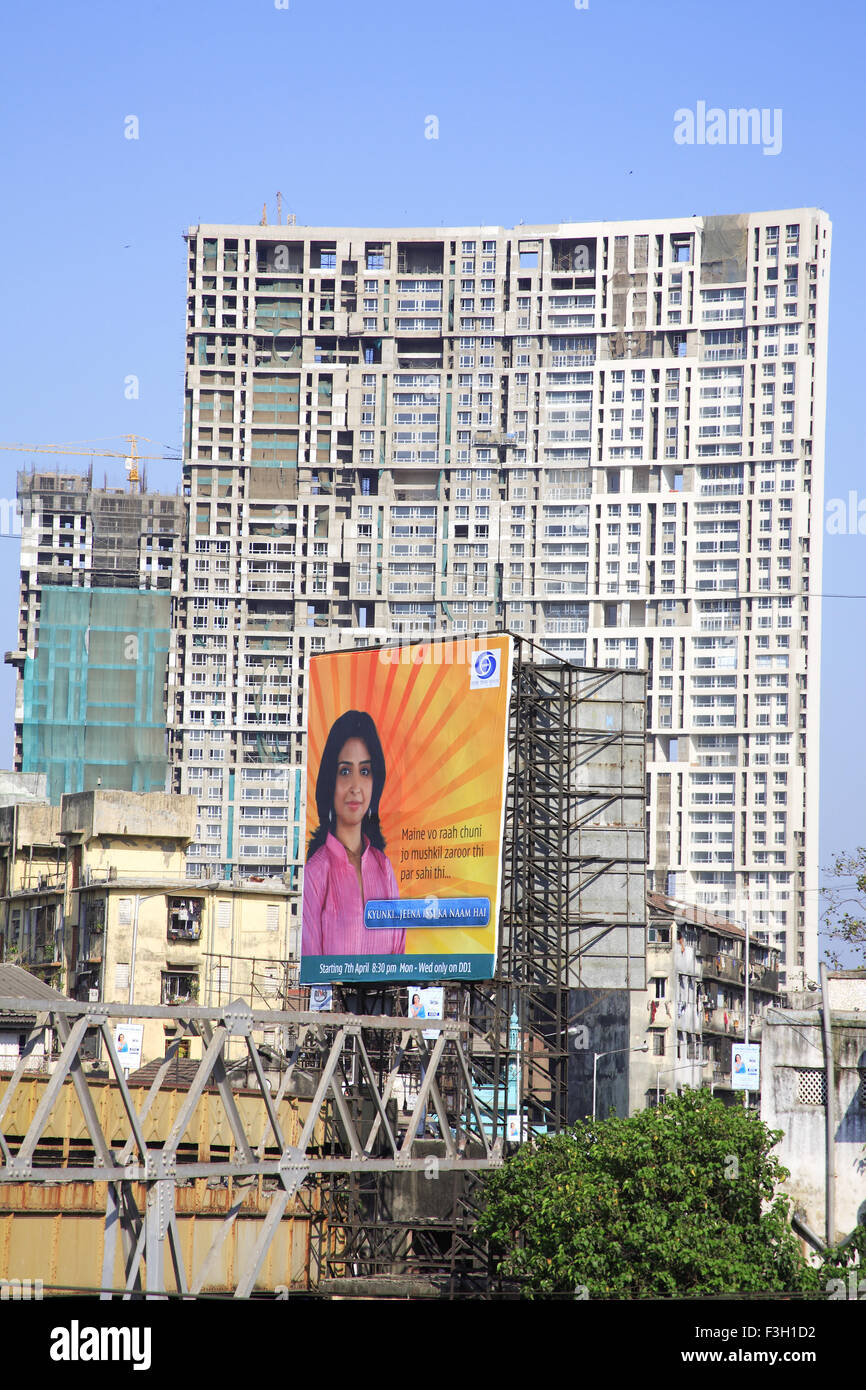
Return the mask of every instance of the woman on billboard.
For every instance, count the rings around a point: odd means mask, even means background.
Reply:
[[[340,715],[329,730],[318,773],[315,792],[319,823],[309,842],[303,888],[302,956],[403,954],[405,947],[405,929],[368,929],[364,923],[364,905],[371,900],[390,900],[399,898],[395,873],[385,853],[385,843],[379,823],[379,806],[386,779],[384,754],[373,719],[365,712],[352,710]]]

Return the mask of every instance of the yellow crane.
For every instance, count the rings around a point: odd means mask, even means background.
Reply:
[[[139,454],[138,449],[139,440],[151,443],[158,442],[133,434],[123,436],[128,442],[129,447],[125,451],[97,449],[89,446],[87,441],[73,442],[66,444],[46,446],[38,446],[0,442],[0,449],[24,453],[39,453],[121,458],[125,458],[128,481],[133,488],[139,481],[138,463],[142,461],[168,461],[179,462],[180,458],[167,453],[156,455]]]

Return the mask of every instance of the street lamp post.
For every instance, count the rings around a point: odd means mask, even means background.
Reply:
[[[168,889],[161,892],[144,895],[134,894],[134,901],[133,924],[130,958],[130,965],[128,999],[130,1005],[134,1004],[134,985],[140,904],[154,898],[164,897]]]
[[[689,1069],[694,1066],[694,1061],[689,1061],[673,1068],[666,1069],[664,1072],[660,1066],[657,1072],[657,1094],[656,1098],[657,1108],[660,1104],[660,1079],[662,1074],[675,1074],[678,1070]]]
[[[611,1051],[593,1054],[593,1085],[592,1118],[596,1120],[597,1075],[597,1064],[600,1059],[612,1055],[616,1055],[625,1052],[646,1052],[650,1049],[647,1041],[637,1046],[617,1049]]]

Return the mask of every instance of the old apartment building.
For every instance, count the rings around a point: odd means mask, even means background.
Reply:
[[[629,1100],[631,1113],[684,1088],[706,1086],[728,1101],[743,1097],[732,1089],[731,1064],[732,1046],[744,1041],[761,1042],[769,1010],[780,1005],[778,949],[752,937],[747,946],[744,929],[711,912],[649,892],[647,939],[647,990],[630,994],[631,1039],[649,1043],[646,1055],[629,1054]]]
[[[196,827],[195,798],[100,789],[62,797],[61,806],[35,801],[0,807],[0,963],[16,963],[47,985],[80,1000],[165,1005],[193,1002],[219,1006],[240,998],[256,1008],[281,1007],[296,989],[299,946],[294,896],[281,880],[205,881],[187,875],[185,853]],[[145,1022],[145,1059],[163,1056],[165,1039],[161,1021]]]
[[[574,661],[649,669],[650,886],[743,920],[782,948],[782,985],[817,973],[816,841],[819,608],[809,595],[820,574],[824,411],[830,224],[823,212],[803,209],[759,214],[548,226],[381,229],[202,225],[189,230],[184,489],[190,528],[172,664],[171,734],[175,789],[197,796],[200,816],[189,862],[206,875],[230,866],[262,874],[303,861],[301,772],[305,660],[315,650],[374,637],[509,628]]]

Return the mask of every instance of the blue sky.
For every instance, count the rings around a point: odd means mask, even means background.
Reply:
[[[0,377],[5,386],[3,441],[41,443],[86,440],[110,450],[131,430],[176,450],[181,438],[186,227],[199,221],[258,223],[265,200],[274,221],[276,190],[300,223],[357,225],[504,224],[685,215],[808,206],[824,207],[834,220],[826,498],[861,495],[864,439],[860,369],[866,298],[857,239],[864,226],[862,55],[866,20],[854,0],[822,8],[798,0],[730,0],[723,6],[595,0],[579,10],[573,0],[440,0],[430,3],[281,0],[34,6],[7,5],[2,70],[3,306]],[[860,719],[866,647],[866,597],[825,600],[824,614],[821,862],[866,840],[861,784],[866,755],[866,722]],[[756,146],[684,146],[674,143],[674,111],[698,103],[782,110],[782,149],[775,157]],[[866,596],[866,535],[825,536],[823,591]],[[0,618],[0,652],[15,643],[18,545],[0,537],[0,582],[10,598]],[[11,766],[14,673],[0,669],[0,765]],[[15,497],[15,472],[27,457],[0,450],[1,496]],[[149,485],[174,490],[179,476],[172,464],[150,464]],[[96,460],[95,478],[123,482],[123,461]],[[139,378],[139,399],[125,399],[124,380]],[[138,118],[139,139],[124,138],[125,118]],[[438,140],[425,139],[425,118],[438,117]]]

